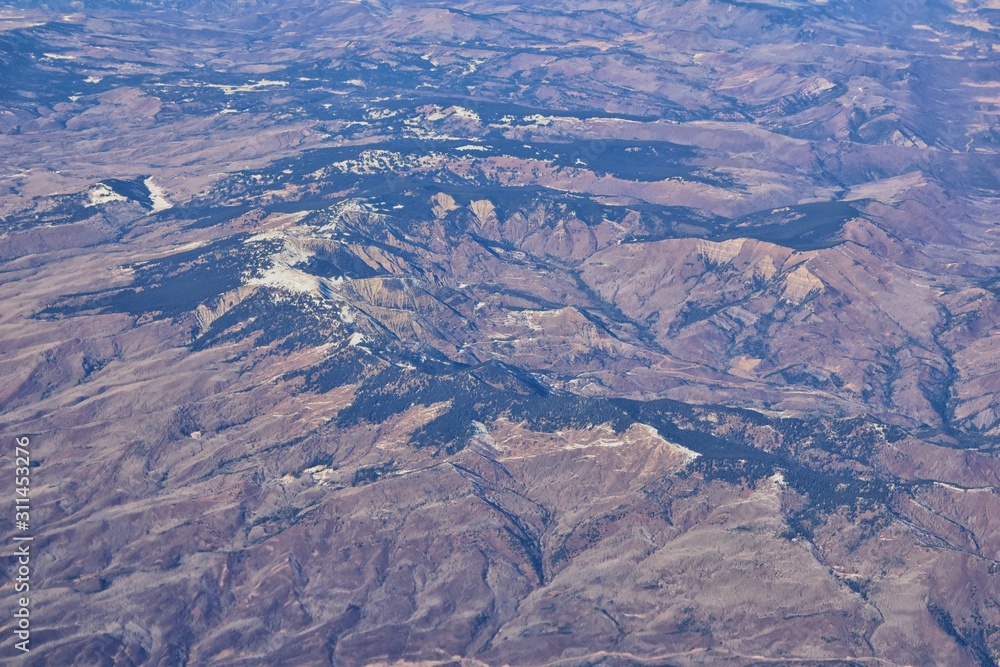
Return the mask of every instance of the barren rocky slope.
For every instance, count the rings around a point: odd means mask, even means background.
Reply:
[[[330,665],[406,664],[569,665],[995,665],[1000,658],[1000,546],[993,520],[1000,520],[1000,318],[997,240],[997,5],[909,2],[905,10],[841,3],[639,2],[514,5],[297,1],[277,8],[268,3],[90,2],[0,10],[0,215],[0,360],[3,433],[34,441],[35,643],[26,665]],[[10,564],[4,563],[0,599],[13,599]]]

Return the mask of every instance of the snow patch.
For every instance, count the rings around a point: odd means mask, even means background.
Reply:
[[[639,424],[640,427],[647,430],[651,437],[661,440],[674,450],[684,455],[686,464],[690,463],[699,458],[701,454],[683,446],[677,443],[671,442],[663,437],[656,428],[645,424]]]
[[[481,119],[478,113],[464,107],[456,106],[451,108],[454,115],[460,118],[471,121],[480,122]]]
[[[251,279],[247,284],[283,289],[293,292],[313,294],[319,290],[318,278],[294,269],[286,265],[278,265],[271,268],[258,278]]]
[[[148,190],[149,190],[154,212],[156,212],[172,208],[173,205],[165,198],[163,189],[156,184],[150,176],[143,181]]]
[[[241,85],[211,84],[203,84],[207,87],[219,89],[223,91],[225,95],[230,95],[240,92],[252,92],[267,88],[288,86],[290,84],[286,81],[262,79],[261,80]]]
[[[994,487],[979,487],[967,488],[958,486],[944,482],[936,481],[933,484],[938,487],[944,488],[961,493],[966,493],[987,492],[994,493]]]
[[[378,109],[375,108],[371,109],[367,109],[367,115],[370,120],[381,120],[394,117],[398,115],[401,111],[388,109]]]
[[[423,156],[405,155],[392,151],[381,149],[362,151],[356,159],[351,159],[330,163],[329,168],[344,173],[363,175],[370,175],[382,173],[397,173],[403,170],[412,169],[431,169],[439,167],[444,164],[446,157],[443,153],[431,153]]]
[[[551,124],[558,117],[544,116],[540,114],[535,114],[533,115],[525,116],[523,119],[524,122],[532,123],[532,124],[545,126]]]
[[[472,424],[476,430],[476,439],[490,448],[496,451],[500,451],[494,437],[489,432],[485,424],[477,421],[472,421]]]
[[[109,186],[103,183],[100,183],[90,189],[88,193],[89,199],[87,206],[96,206],[105,204],[116,201],[127,201],[126,197],[116,192]]]
[[[280,238],[283,238],[284,234],[279,230],[268,230],[270,231],[261,232],[254,235],[247,239],[245,243],[251,243]]]
[[[598,440],[586,443],[574,443],[566,446],[564,449],[568,451],[593,448],[617,448],[623,446],[621,440],[611,439],[600,439]]]

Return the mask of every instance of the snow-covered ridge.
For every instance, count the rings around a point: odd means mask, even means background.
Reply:
[[[350,279],[345,277],[327,278],[313,275],[297,267],[307,264],[315,256],[317,247],[322,244],[337,243],[332,237],[341,218],[346,215],[368,212],[362,203],[355,200],[347,200],[331,208],[328,214],[329,222],[318,227],[298,224],[311,214],[307,210],[288,216],[283,227],[258,233],[247,239],[244,243],[249,244],[278,240],[282,242],[281,249],[271,255],[268,259],[270,266],[258,275],[244,275],[245,285],[266,287],[292,293],[307,294],[325,300],[333,296],[336,289]]]
[[[361,152],[357,159],[351,159],[335,162],[329,165],[330,169],[344,173],[371,175],[371,174],[395,172],[411,169],[429,169],[439,167],[445,163],[446,156],[439,153],[430,153],[422,156],[406,155],[393,151],[378,149]]]

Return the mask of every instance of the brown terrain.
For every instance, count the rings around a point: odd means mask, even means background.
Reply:
[[[997,233],[1000,4],[993,2],[902,3],[905,9],[839,2],[561,2],[551,6],[296,0],[280,6],[253,2],[52,2],[0,9],[0,370],[4,438],[31,437],[32,652],[15,650],[9,612],[0,621],[3,660],[24,665],[624,666],[631,665],[988,666],[1000,662],[1000,245]],[[14,609],[14,559],[0,562],[0,608]],[[0,540],[15,536],[14,509],[0,515]]]

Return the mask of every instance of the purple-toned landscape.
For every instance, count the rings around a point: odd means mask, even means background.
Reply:
[[[821,1],[761,0],[486,2],[287,0],[24,0],[0,7],[0,427],[6,453],[0,465],[0,663],[47,666],[627,667],[631,666],[994,667],[1000,662],[1000,8],[998,0]]]

